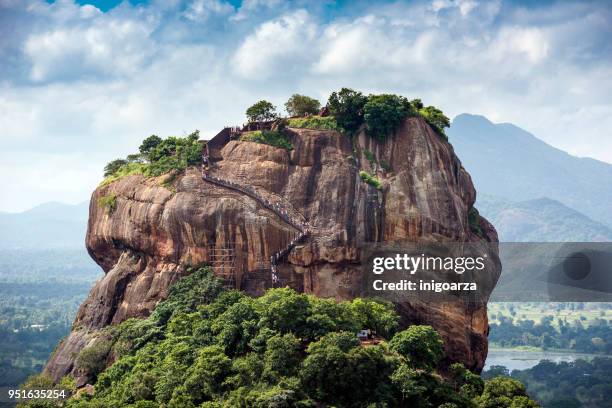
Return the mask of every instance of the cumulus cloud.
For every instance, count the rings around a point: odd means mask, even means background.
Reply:
[[[234,9],[232,5],[221,0],[195,0],[189,4],[184,14],[186,18],[191,20],[202,21],[207,19],[212,16],[219,16],[226,15],[232,12]]]
[[[232,58],[234,69],[242,77],[252,79],[265,79],[282,73],[294,75],[298,74],[301,62],[308,59],[311,48],[311,42],[314,38],[316,33],[316,26],[312,21],[307,11],[301,9],[289,14],[284,15],[277,19],[265,22],[243,41]]]
[[[306,93],[324,101],[330,92],[346,85],[367,92],[397,92],[441,107],[450,117],[463,112],[482,114],[497,122],[511,122],[530,131],[551,144],[575,154],[612,161],[612,100],[612,78],[611,9],[607,4],[580,1],[531,6],[498,1],[444,0],[341,5],[318,2],[292,4],[275,0],[245,0],[237,10],[226,0],[179,0],[134,6],[126,2],[107,12],[69,0],[58,0],[51,4],[41,0],[0,0],[0,135],[0,172],[23,176],[6,180],[0,210],[20,210],[47,200],[84,201],[100,179],[105,162],[134,151],[142,139],[150,134],[181,135],[199,128],[206,137],[225,125],[242,123],[244,108],[263,97],[280,106],[292,92]]]
[[[152,54],[154,49],[150,36],[154,28],[150,21],[141,21],[134,18],[125,18],[103,15],[92,20],[88,11],[83,18],[72,27],[59,26],[30,36],[24,44],[24,53],[31,63],[30,78],[34,81],[44,81],[56,79],[77,79],[83,76],[108,75],[132,75],[141,70],[144,63]],[[90,10],[85,6],[80,9]]]

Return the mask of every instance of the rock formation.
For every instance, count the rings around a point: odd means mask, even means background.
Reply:
[[[361,245],[365,242],[383,242],[396,240],[429,241],[497,241],[496,231],[485,219],[478,217],[479,235],[468,224],[468,212],[477,197],[471,179],[454,153],[452,146],[433,131],[422,118],[407,118],[395,134],[383,142],[367,137],[362,130],[352,139],[335,131],[296,129],[286,129],[293,147],[292,151],[252,142],[231,141],[220,150],[222,158],[211,166],[211,173],[250,187],[267,200],[281,203],[296,217],[306,220],[311,227],[311,235],[295,248],[279,266],[280,283],[317,296],[348,299],[359,295],[361,288]],[[146,317],[159,300],[166,296],[170,285],[186,272],[186,266],[210,262],[214,255],[227,248],[232,251],[236,285],[255,296],[271,285],[267,261],[274,252],[286,245],[296,234],[296,230],[250,196],[203,181],[198,168],[189,168],[182,173],[153,178],[130,176],[96,189],[92,196],[86,244],[89,252],[105,273],[80,308],[70,335],[61,343],[46,367],[46,372],[57,379],[73,370],[75,355],[94,338],[98,330],[131,317]],[[398,304],[404,323],[421,323],[433,325],[444,336],[449,361],[460,361],[474,370],[482,369],[486,357],[488,324],[485,301],[468,305],[416,304]],[[361,169],[378,175],[383,188],[377,189],[363,182],[358,174]],[[99,206],[100,198],[116,195],[116,205],[112,211]],[[499,266],[489,279],[494,284],[500,272]]]

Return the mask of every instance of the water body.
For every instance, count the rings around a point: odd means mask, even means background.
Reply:
[[[523,370],[531,368],[536,365],[542,360],[549,360],[553,362],[571,362],[578,359],[590,360],[595,357],[612,357],[606,356],[574,352],[552,351],[530,351],[511,349],[489,349],[488,356],[485,365],[485,371],[494,365],[500,365],[504,366],[510,370]]]

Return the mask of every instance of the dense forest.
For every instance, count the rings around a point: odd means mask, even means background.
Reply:
[[[524,385],[513,379],[500,377],[485,382],[458,363],[445,368],[438,365],[444,357],[442,339],[430,326],[412,326],[400,331],[398,316],[391,304],[367,299],[340,302],[297,293],[290,289],[270,289],[260,298],[252,298],[234,290],[223,290],[207,268],[201,268],[180,281],[172,287],[168,298],[157,306],[149,318],[128,320],[117,326],[109,327],[77,356],[77,368],[95,381],[94,395],[83,393],[68,402],[70,407],[266,407],[386,407],[403,406],[426,407],[537,407],[527,396]],[[34,388],[52,387],[50,379],[36,375],[24,386]],[[368,328],[378,333],[374,339],[363,341],[357,337],[357,331]],[[65,377],[61,386],[70,387],[74,380]],[[115,362],[106,369],[108,361]]]
[[[530,396],[540,402],[544,408],[599,408],[612,407],[612,359],[606,358],[596,358],[591,361],[578,360],[573,362],[564,362],[556,363],[544,360],[529,370],[515,370],[510,373],[504,366],[494,366],[483,373],[483,378],[491,378],[499,376],[510,376],[524,383]]]
[[[51,352],[62,338],[68,334],[77,309],[87,294],[93,281],[100,275],[99,267],[91,260],[85,251],[80,249],[34,250],[0,250],[0,387],[14,387],[26,380],[28,376],[40,372]]]
[[[519,315],[521,309],[520,305],[509,307],[507,313],[491,313],[490,332],[489,339],[493,347],[509,347],[525,346],[545,349],[567,349],[587,353],[593,353],[612,354],[612,327],[610,321],[606,316],[607,304],[602,304],[600,309],[596,311],[583,309],[583,304],[558,304],[556,309],[532,319]],[[580,308],[571,311],[580,318],[570,319],[564,315],[563,307]]]
[[[327,343],[317,358],[324,362],[330,349],[342,360],[345,371],[335,373],[351,379],[345,386],[355,386],[360,390],[348,392],[371,402],[359,392],[364,387],[351,376],[353,371],[359,372],[362,363],[366,370],[390,369],[406,358],[390,349],[395,317],[379,303],[359,300],[331,308],[325,300],[320,303],[306,296],[304,304],[318,304],[305,318],[310,331],[296,334],[289,328],[281,329],[278,346],[292,340],[297,350],[293,375],[274,383],[268,376],[273,368],[266,368],[267,330],[259,329],[261,308],[255,308],[259,320],[241,321],[242,315],[233,316],[223,304],[236,301],[243,307],[259,304],[233,292],[222,293],[213,299],[194,289],[180,295],[175,290],[173,299],[162,305],[151,319],[127,321],[114,332],[109,332],[97,348],[89,349],[79,361],[85,367],[97,371],[96,356],[134,344],[134,351],[123,356],[122,362],[131,364],[129,370],[121,364],[99,373],[97,388],[105,391],[90,401],[93,406],[117,398],[128,398],[133,385],[143,374],[138,371],[150,366],[138,364],[147,358],[166,370],[173,367],[165,353],[168,347],[181,344],[195,332],[203,334],[206,326],[213,346],[227,336],[255,335],[259,340],[237,341],[238,352],[221,353],[229,360],[226,381],[250,374],[252,381],[243,379],[238,391],[228,392],[233,383],[228,382],[220,388],[223,392],[216,394],[216,401],[242,401],[237,403],[258,405],[291,386],[303,387],[302,367],[310,356],[309,345],[320,343],[325,335],[375,325],[385,340],[370,352],[384,357],[373,366],[363,363],[362,348],[350,337],[348,350]],[[40,370],[55,346],[68,332],[77,309],[95,279],[100,276],[100,271],[83,250],[0,251],[0,386],[16,386]],[[609,313],[610,305],[572,304],[491,304],[491,345],[505,347],[526,346],[570,349],[594,353],[609,353],[610,335]],[[510,373],[495,366],[483,377],[488,378],[493,374],[511,376],[526,384],[528,394],[548,407],[602,407],[602,397],[611,395],[608,384],[612,382],[605,374],[611,372],[606,360],[563,364],[541,363],[538,368]],[[441,379],[434,369],[428,373],[417,371],[420,376],[412,385],[425,387],[420,394],[409,395],[397,390],[399,377],[388,376],[375,387],[391,390],[389,407],[399,398],[422,398],[428,392],[457,394],[462,386]],[[386,324],[351,319],[367,310],[358,307],[362,302],[379,310],[374,314]],[[181,309],[189,297],[207,300],[201,305],[190,304],[188,310],[165,312],[168,316],[155,324],[150,320],[166,309]],[[126,376],[124,381],[113,382],[111,386],[102,385],[101,380],[116,372],[120,367],[124,367]],[[202,351],[199,345],[187,342],[188,358],[195,362]],[[224,322],[232,322],[231,329],[221,330],[222,325],[209,310],[219,307],[216,316]],[[135,401],[134,406],[156,406],[156,399]],[[48,380],[36,375],[29,383],[49,386]],[[332,396],[314,397],[307,392],[297,395],[305,401]],[[349,317],[339,322],[338,310],[345,311]],[[160,385],[153,385],[151,397],[155,399]],[[186,334],[177,330],[179,326],[192,327]],[[67,378],[62,386],[69,389],[74,382]],[[438,403],[436,399],[425,399],[424,405]],[[124,391],[110,392],[109,388],[119,387]],[[337,343],[343,338],[330,339],[323,341]],[[315,322],[324,329],[312,330]],[[157,370],[147,370],[147,374],[156,375]],[[520,383],[511,383],[518,387],[516,393],[520,394]],[[310,340],[302,343],[302,335]]]

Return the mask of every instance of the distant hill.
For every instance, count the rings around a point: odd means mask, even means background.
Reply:
[[[85,235],[87,226],[88,212],[88,202],[72,205],[54,202],[49,202],[20,213],[12,213],[0,212],[0,249],[35,249],[84,248]]]
[[[495,196],[515,202],[548,197],[584,214],[592,219],[612,227],[612,165],[589,158],[579,158],[568,154],[545,143],[526,131],[511,124],[495,124],[482,116],[462,114],[454,119],[451,127],[448,131],[449,138],[464,166],[471,175],[478,192]]]
[[[477,207],[481,214],[494,224],[502,242],[603,242],[612,241],[612,229],[555,200],[544,198],[519,202],[515,202],[484,194],[480,194],[478,198]]]

